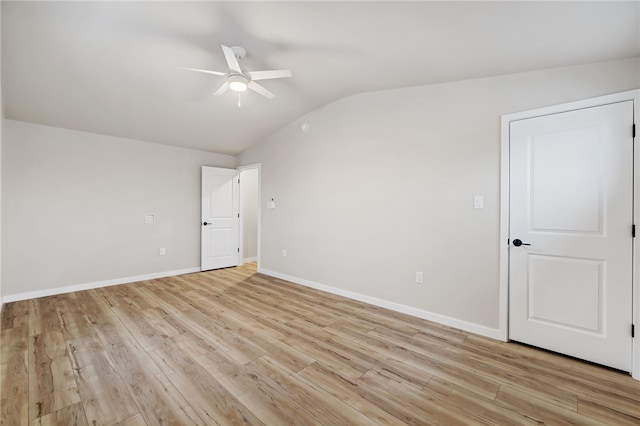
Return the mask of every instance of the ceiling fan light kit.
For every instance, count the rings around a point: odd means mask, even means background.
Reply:
[[[248,79],[242,75],[231,75],[228,77],[229,87],[230,89],[237,92],[243,92],[247,90],[248,86]]]
[[[240,66],[238,61],[246,56],[246,51],[244,48],[237,46],[230,47],[221,45],[229,70],[225,72],[183,67],[182,69],[214,75],[226,77],[227,81],[213,94],[219,96],[230,90],[240,93],[249,89],[269,99],[276,95],[254,81],[258,80],[262,80],[292,77],[291,71],[285,70],[243,71]],[[237,104],[240,106],[240,99]]]

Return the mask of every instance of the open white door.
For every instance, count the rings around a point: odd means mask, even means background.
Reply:
[[[510,122],[509,338],[625,371],[631,371],[632,347],[631,327],[632,315],[633,136],[633,101],[629,101]]]
[[[238,174],[237,170],[203,166],[202,171],[202,210],[201,233],[201,271],[209,270],[239,265],[239,193]]]

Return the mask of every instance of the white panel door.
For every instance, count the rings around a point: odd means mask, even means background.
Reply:
[[[226,169],[203,166],[202,171],[202,210],[201,233],[201,270],[210,270],[238,265],[239,253],[239,195],[238,170]]]
[[[633,140],[632,136],[633,102],[629,101],[511,122],[510,127],[510,225],[509,272],[509,335],[511,339],[626,371],[631,371],[632,341],[631,335],[632,313],[632,262]]]

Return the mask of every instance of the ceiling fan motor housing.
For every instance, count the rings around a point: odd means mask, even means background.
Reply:
[[[242,59],[246,56],[247,50],[239,46],[233,46],[230,48],[234,51],[233,52],[237,59]]]

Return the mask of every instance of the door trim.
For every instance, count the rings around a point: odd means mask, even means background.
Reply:
[[[500,187],[500,222],[499,255],[499,335],[501,340],[508,341],[509,295],[509,262],[507,241],[509,237],[509,160],[510,156],[509,141],[509,130],[511,122],[530,118],[626,101],[634,101],[634,121],[640,126],[639,114],[640,96],[640,89],[552,106],[505,115],[501,116],[501,158]],[[633,252],[632,289],[633,298],[632,307],[633,324],[640,330],[640,281],[637,276],[638,267],[640,263],[640,254],[638,250],[638,238],[634,239],[632,248]],[[633,222],[640,225],[640,148],[634,148]],[[634,379],[640,380],[640,331],[636,331],[633,346],[631,373]],[[640,134],[637,134],[634,144],[640,142]]]
[[[257,271],[260,271],[261,255],[261,199],[262,201],[261,192],[261,162],[247,165],[235,167],[241,173],[246,170],[257,169],[258,173],[257,198],[258,196],[257,221]],[[239,265],[243,264],[244,247],[243,244],[243,232],[242,219],[239,224],[239,242],[240,246],[239,259]],[[240,191],[242,191],[242,181],[240,184]],[[242,203],[242,195],[240,198],[240,203]],[[242,211],[242,204],[240,207],[240,211]]]

